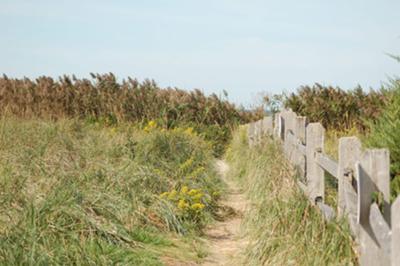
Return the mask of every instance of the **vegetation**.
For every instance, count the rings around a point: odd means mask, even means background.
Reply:
[[[229,141],[231,130],[237,123],[245,123],[259,118],[263,115],[262,111],[252,112],[238,109],[226,99],[219,98],[216,94],[205,96],[199,89],[190,92],[174,88],[161,89],[154,81],[147,80],[141,83],[134,79],[129,78],[119,83],[112,73],[101,75],[92,73],[92,79],[79,79],[74,76],[63,76],[58,80],[48,77],[40,77],[35,80],[25,79],[11,79],[4,75],[0,80],[0,115],[5,113],[24,118],[48,118],[52,119],[69,118],[79,118],[89,120],[93,122],[104,122],[110,125],[123,122],[146,123],[153,120],[163,128],[170,128],[192,126],[196,132],[202,133],[207,140],[212,141],[215,154],[221,156],[225,144]]]
[[[214,157],[222,155],[238,124],[257,120],[263,116],[263,110],[249,111],[239,109],[225,99],[215,95],[205,96],[199,89],[189,92],[175,88],[161,89],[152,81],[139,82],[130,78],[119,83],[112,73],[103,75],[92,75],[92,80],[65,76],[57,80],[43,76],[35,80],[0,78],[0,264],[101,264],[133,264],[156,265],[164,263],[199,262],[206,254],[206,249],[198,239],[205,227],[217,217],[218,202],[224,187],[214,171]],[[297,186],[295,173],[283,156],[278,144],[266,139],[259,147],[248,148],[245,127],[235,132],[235,136],[225,156],[231,165],[231,176],[238,178],[248,195],[252,208],[246,213],[244,227],[250,241],[244,255],[246,265],[272,264],[277,265],[292,263],[306,265],[357,264],[349,229],[344,221],[326,223],[317,209],[312,206]],[[340,136],[359,135],[366,145],[373,147],[390,147],[392,163],[392,196],[400,195],[400,153],[398,148],[400,124],[400,81],[394,81],[390,87],[366,93],[359,88],[349,91],[318,85],[301,87],[295,95],[264,97],[267,113],[274,113],[284,105],[299,114],[322,123],[327,130],[326,153],[337,158],[337,143]],[[331,205],[336,206],[336,180],[327,176],[326,199]]]
[[[278,144],[266,139],[262,145],[249,149],[246,134],[246,129],[242,128],[234,137],[232,145],[227,152],[227,158],[231,165],[231,175],[237,177],[246,189],[252,207],[245,215],[245,235],[249,237],[249,244],[245,252],[245,258],[244,265],[285,265],[289,264],[304,265],[353,265],[357,263],[356,255],[352,248],[352,241],[349,230],[345,222],[335,222],[327,223],[316,208],[312,206],[297,186],[293,170],[285,159]]]
[[[19,118],[2,116],[0,120],[0,264],[15,265],[47,265],[52,264],[103,265],[119,264],[132,265],[159,265],[165,260],[172,260],[178,263],[184,261],[199,261],[206,253],[200,242],[194,241],[205,225],[213,219],[222,186],[214,171],[211,146],[189,128],[161,129],[153,120],[142,130],[129,123],[122,123],[112,126],[90,123],[77,119],[60,119],[55,122],[32,119],[26,120]]]
[[[353,90],[345,91],[337,87],[325,87],[317,84],[311,87],[307,86],[303,86],[299,88],[296,94],[292,93],[285,101],[285,107],[290,108],[299,115],[307,116],[310,122],[320,122],[328,130],[332,129],[340,131],[344,131],[356,128],[360,131],[365,132],[368,128],[367,120],[374,120],[378,118],[389,97],[387,90],[383,89],[379,91],[371,91],[366,93],[359,87]]]
[[[400,130],[400,81],[395,79],[378,91],[363,92],[360,87],[349,91],[344,91],[339,88],[328,87],[324,87],[318,84],[312,87],[304,86],[299,89],[296,94],[292,94],[284,100],[285,106],[292,109],[297,113],[308,117],[311,122],[321,122],[327,130],[326,141],[326,152],[334,158],[337,158],[338,141],[340,137],[353,135],[358,136],[366,147],[375,148],[389,148],[391,156],[391,174],[392,178],[391,187],[391,194],[393,199],[400,195],[400,151],[398,147],[400,140],[399,134]]]
[[[394,200],[400,193],[400,149],[399,145],[400,141],[400,80],[393,80],[390,86],[391,94],[388,103],[383,110],[380,116],[374,121],[370,121],[370,132],[365,139],[366,145],[370,147],[387,148],[390,150],[391,164],[391,174],[392,178],[391,187],[391,194]]]

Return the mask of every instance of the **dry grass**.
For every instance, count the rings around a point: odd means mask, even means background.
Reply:
[[[330,86],[326,87],[316,83],[314,86],[303,86],[298,89],[297,93],[293,93],[286,99],[285,103],[286,107],[290,108],[299,115],[306,116],[312,122],[319,122],[327,129],[331,129],[345,131],[355,127],[361,131],[368,130],[368,125],[365,120],[373,120],[378,118],[388,100],[388,90],[383,88],[379,91],[373,91],[365,92],[360,86],[352,90],[343,90],[337,87]]]
[[[160,124],[167,127],[172,127],[182,122],[209,125],[230,125],[240,122],[246,122],[259,117],[262,113],[256,113],[240,110],[228,101],[213,94],[209,96],[204,95],[200,90],[188,91],[172,88],[161,89],[154,81],[146,80],[141,83],[134,79],[129,78],[119,83],[114,75],[112,73],[103,75],[91,74],[93,79],[78,79],[74,77],[64,76],[57,80],[45,76],[32,80],[27,78],[21,79],[11,79],[6,76],[0,77],[0,113],[8,112],[19,117],[28,117],[53,118],[78,117],[98,119],[105,119],[111,123],[117,121],[130,121],[137,122],[155,120]]]

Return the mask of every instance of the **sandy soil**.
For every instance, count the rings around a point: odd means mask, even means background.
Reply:
[[[226,176],[229,169],[229,166],[223,161],[217,161],[217,168],[225,182],[228,184],[228,191],[226,199],[221,202],[225,209],[228,209],[231,214],[226,216],[223,220],[217,222],[208,228],[205,233],[210,245],[209,249],[210,254],[202,265],[243,265],[239,262],[241,261],[240,253],[243,251],[247,244],[246,240],[242,235],[240,231],[242,219],[247,206],[247,201],[243,193],[236,182]]]

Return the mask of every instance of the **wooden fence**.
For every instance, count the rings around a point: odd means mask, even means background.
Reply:
[[[266,117],[262,120],[249,124],[248,130],[249,146],[256,145],[262,137],[269,136],[279,140],[282,144],[285,155],[295,168],[299,177],[298,184],[313,204],[317,206],[327,220],[343,217],[347,218],[353,235],[358,245],[360,265],[400,265],[400,196],[390,205],[390,164],[389,151],[385,149],[372,149],[362,150],[360,139],[353,137],[344,137],[339,140],[338,155],[338,161],[334,160],[324,153],[324,140],[325,130],[320,123],[308,123],[306,117],[298,116],[292,110],[285,110],[272,117]],[[337,211],[325,203],[325,172],[337,179],[338,188]]]

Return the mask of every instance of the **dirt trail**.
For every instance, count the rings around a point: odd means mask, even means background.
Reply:
[[[205,233],[210,245],[209,248],[210,252],[209,256],[202,265],[241,265],[240,260],[241,262],[240,254],[246,246],[247,242],[241,235],[240,231],[241,223],[247,204],[246,198],[238,186],[238,184],[226,176],[229,169],[229,166],[223,161],[217,161],[217,168],[221,176],[228,186],[227,198],[220,203],[227,208],[225,209],[231,209],[232,214],[227,216],[223,221],[218,221],[207,229]]]

